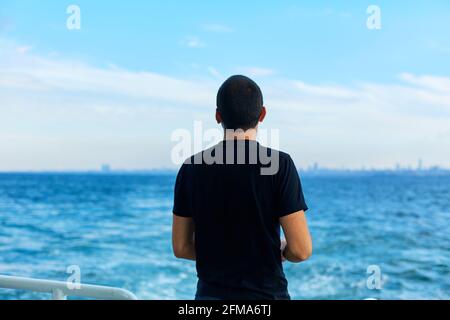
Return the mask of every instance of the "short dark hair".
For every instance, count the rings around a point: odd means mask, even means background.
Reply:
[[[251,79],[242,75],[234,75],[227,79],[220,88],[217,95],[217,108],[221,115],[224,126],[227,129],[241,129],[245,131],[251,128],[255,128],[257,126],[263,105],[263,97],[260,87]]]

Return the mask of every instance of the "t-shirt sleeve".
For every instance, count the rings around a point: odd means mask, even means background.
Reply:
[[[276,197],[277,209],[276,213],[278,217],[282,217],[302,210],[305,211],[309,209],[305,201],[300,179],[298,172],[293,161],[289,155],[287,155],[286,159],[282,159],[285,161],[280,161],[280,168],[277,176]]]
[[[183,217],[192,217],[190,208],[189,207],[189,192],[187,184],[188,180],[186,176],[186,166],[187,165],[183,164],[178,173],[175,184],[174,191],[174,199],[173,214]]]

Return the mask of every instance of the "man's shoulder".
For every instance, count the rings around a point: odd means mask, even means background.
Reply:
[[[289,153],[273,148],[260,145],[260,147],[267,155],[272,156],[276,156],[279,158],[280,162],[288,162],[292,160],[292,159]]]
[[[269,158],[273,161],[276,157],[278,163],[284,166],[291,164],[293,161],[289,153],[279,150],[275,148],[268,147],[258,143],[258,148],[256,149],[257,153],[257,158],[261,161],[262,158]],[[219,144],[203,150],[192,155],[185,160],[182,165],[182,169],[189,171],[198,166],[195,165],[206,165],[205,158],[214,157],[217,150],[223,147]]]
[[[204,164],[203,158],[204,159],[205,152],[206,152],[210,149],[206,149],[192,155],[185,160],[182,165],[182,167],[184,167],[188,168],[195,164]]]
[[[219,148],[222,148],[222,145],[219,143],[201,151],[194,154],[189,157],[183,162],[182,167],[189,168],[196,164],[205,164],[205,158],[206,158],[211,155],[214,155]]]

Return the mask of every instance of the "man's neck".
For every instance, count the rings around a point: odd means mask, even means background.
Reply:
[[[225,130],[224,133],[224,140],[256,140],[257,134],[257,130],[256,128],[252,128],[245,131],[241,130]]]

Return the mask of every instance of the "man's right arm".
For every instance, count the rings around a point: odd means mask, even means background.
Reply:
[[[307,260],[312,255],[312,242],[307,223],[306,217],[304,211],[299,211],[280,218],[280,223],[282,227],[287,243],[282,253],[286,260],[296,263]]]
[[[178,258],[192,260],[196,260],[195,244],[194,237],[195,230],[195,226],[194,222],[192,218],[179,216],[173,214],[172,235],[172,242],[174,255]]]

